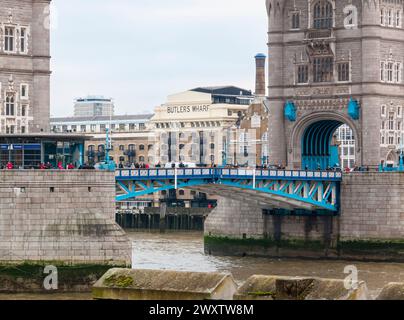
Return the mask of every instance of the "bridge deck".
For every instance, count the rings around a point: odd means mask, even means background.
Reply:
[[[252,203],[266,209],[282,209],[327,210],[337,212],[339,208],[339,185],[342,179],[342,172],[316,171],[268,170],[210,168],[186,168],[182,169],[120,169],[116,171],[116,181],[121,193],[117,197],[117,201],[125,201],[169,189],[187,188],[202,192],[236,199]]]

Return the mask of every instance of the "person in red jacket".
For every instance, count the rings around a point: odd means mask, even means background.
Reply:
[[[58,169],[63,170],[64,168],[62,162],[58,162],[58,166],[57,164]]]
[[[8,170],[12,170],[14,167],[12,163],[10,162],[8,162],[6,167],[7,167]]]
[[[71,170],[75,169],[74,165],[71,163],[69,164],[68,165],[67,169],[70,170]]]

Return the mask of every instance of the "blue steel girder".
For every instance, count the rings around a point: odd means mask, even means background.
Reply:
[[[215,194],[223,196],[223,192],[233,190],[245,191],[256,199],[260,197],[267,199],[276,198],[273,203],[284,203],[288,201],[298,208],[310,207],[315,209],[324,209],[335,212],[339,211],[339,185],[343,175],[337,172],[305,171],[273,170],[233,169],[147,169],[134,170],[118,170],[116,174],[117,185],[124,194],[117,194],[116,201],[124,201],[161,191],[182,188],[207,188],[211,186],[214,194],[215,189],[213,185],[227,187],[227,190],[221,189]]]
[[[117,181],[118,185],[125,193],[116,196],[116,201],[126,201],[135,198],[159,192],[164,191],[172,190],[176,188],[175,184],[169,180],[164,182],[159,181],[152,181],[149,185],[144,188],[140,189],[130,190],[124,185],[122,181]],[[177,188],[188,188],[194,186],[202,185],[207,183],[209,183],[203,180],[182,180],[178,181]],[[153,182],[160,184],[159,186],[155,186]]]

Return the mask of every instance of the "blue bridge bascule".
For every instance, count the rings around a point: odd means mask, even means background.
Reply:
[[[209,194],[235,199],[240,201],[251,202],[265,209],[284,209],[289,210],[326,211],[330,213],[339,213],[339,190],[342,177],[342,172],[320,171],[261,170],[246,169],[203,168],[196,169],[187,168],[183,169],[121,169],[116,171],[116,180],[118,192],[116,201],[127,201],[165,190],[180,189],[190,189]]]

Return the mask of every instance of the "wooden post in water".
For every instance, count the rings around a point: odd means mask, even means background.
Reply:
[[[160,233],[165,233],[166,229],[166,220],[167,208],[167,204],[165,203],[161,203],[160,208],[160,223],[159,225]]]

